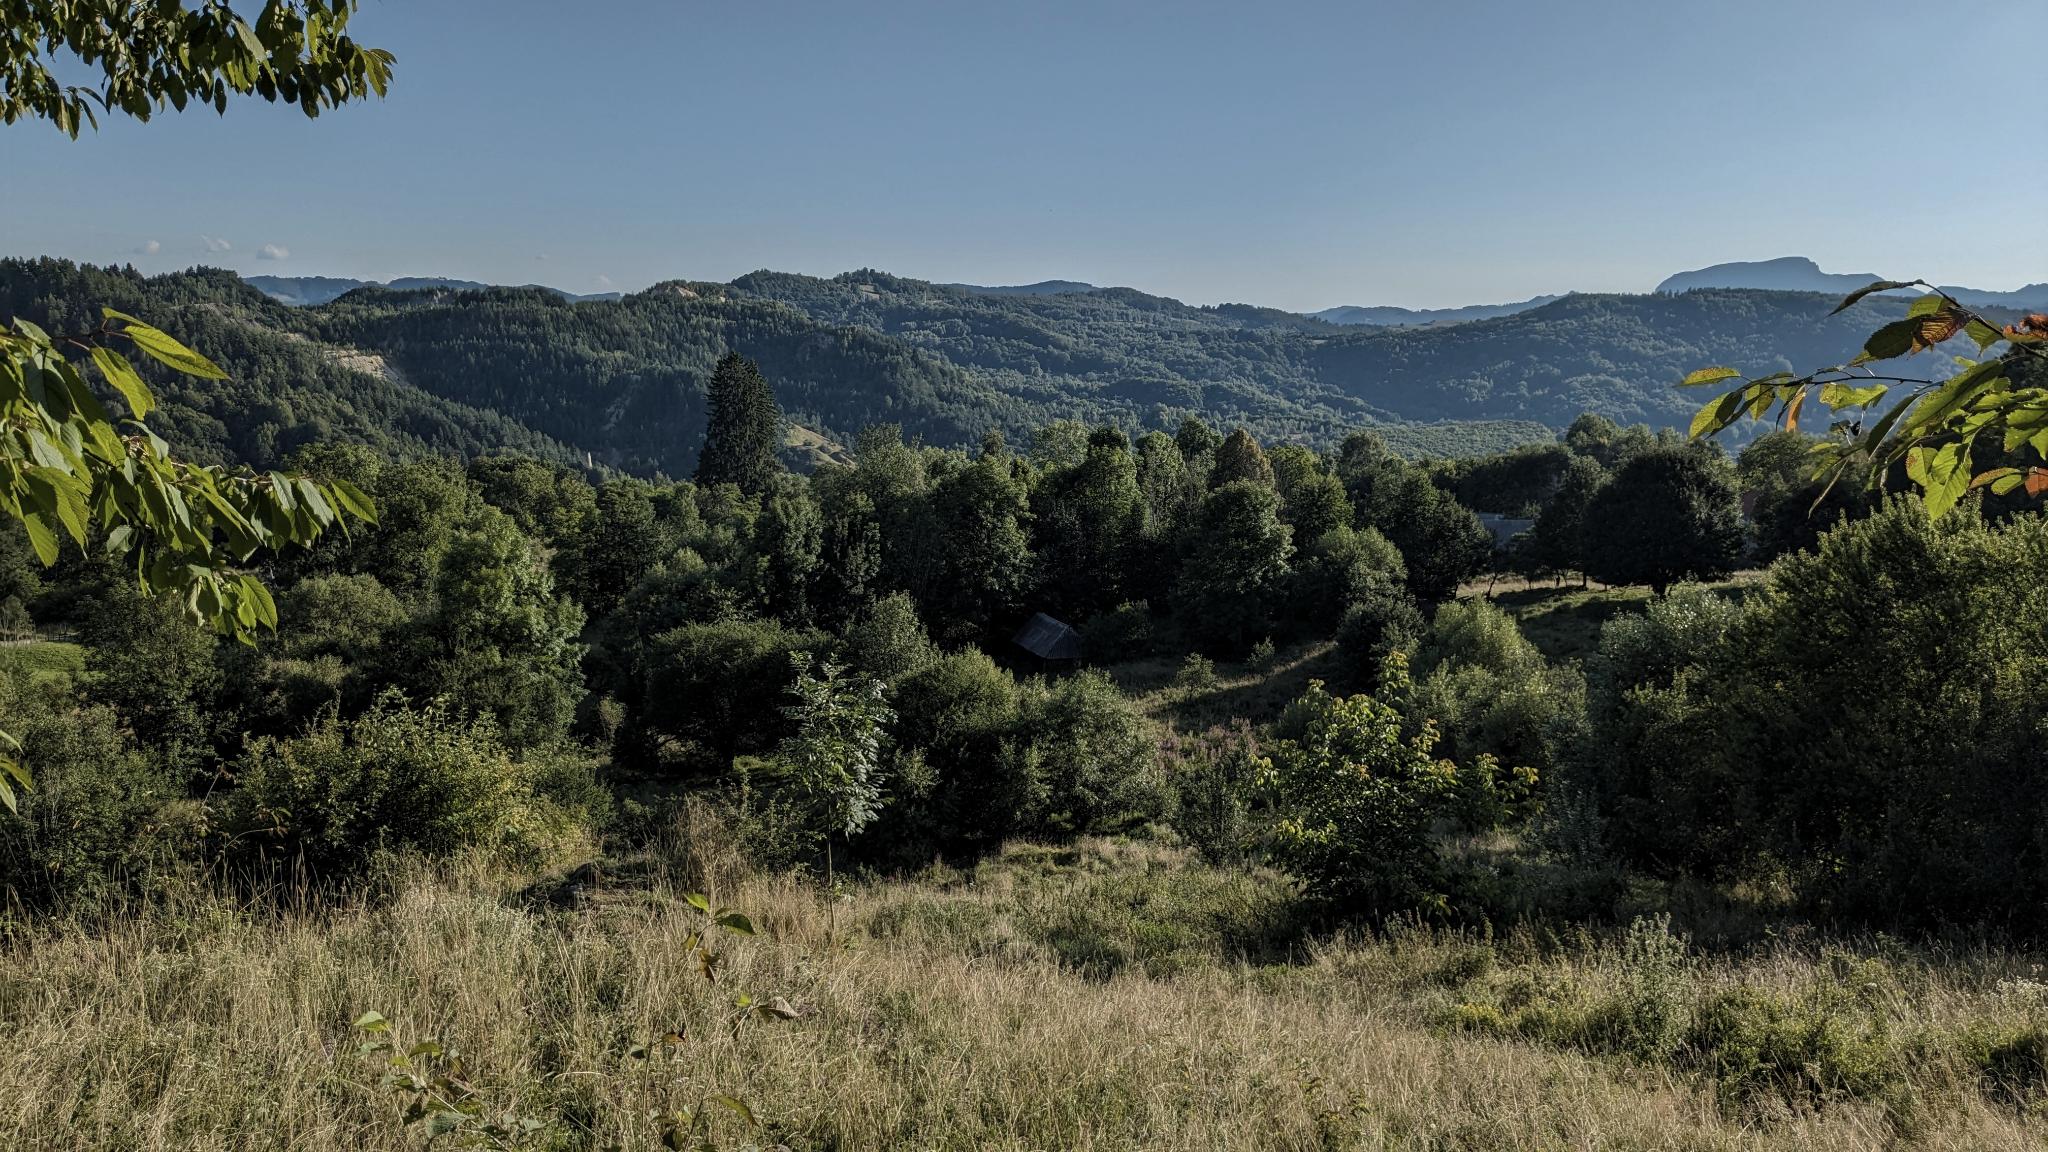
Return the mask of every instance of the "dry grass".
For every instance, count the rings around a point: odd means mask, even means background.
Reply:
[[[1852,1099],[1778,1110],[1731,1107],[1704,1079],[1545,1042],[1459,1028],[1459,1004],[1501,1003],[1524,983],[1562,982],[1591,995],[1629,975],[1606,945],[1542,946],[1415,933],[1302,948],[1292,963],[1250,963],[1229,934],[1242,921],[1284,936],[1285,892],[1276,877],[1204,870],[1165,846],[1092,842],[1071,850],[1020,847],[974,871],[862,886],[833,909],[811,888],[677,850],[563,908],[522,896],[483,868],[406,875],[384,904],[262,913],[206,901],[102,925],[49,928],[15,940],[0,971],[0,1148],[391,1150],[417,1146],[350,1024],[370,1008],[391,1018],[405,1042],[430,1034],[463,1050],[489,1107],[545,1120],[538,1147],[655,1148],[649,1112],[728,1092],[752,1103],[765,1128],[750,1135],[735,1118],[718,1122],[721,1141],[800,1149],[1596,1149],[2040,1148],[2048,1120],[1935,1077],[1912,1080],[1916,1107],[1902,1120],[1897,1100]],[[1910,971],[1893,990],[1900,1032],[1934,1036],[1973,1021],[2039,1020],[2040,1005],[1996,990],[2018,959],[1988,954]],[[719,943],[726,964],[715,987],[703,981],[685,946],[702,921],[663,877],[708,877],[719,900],[749,909],[767,932]],[[1823,978],[1823,966],[1791,949],[1752,961],[1714,963],[1686,979],[1794,990]],[[741,989],[815,1009],[805,1020],[724,1026]],[[630,1045],[678,1028],[686,1036],[671,1059],[633,1060]]]

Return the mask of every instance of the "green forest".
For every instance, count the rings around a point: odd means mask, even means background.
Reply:
[[[1436,327],[1360,330],[1251,305],[1196,307],[1126,289],[1001,293],[856,272],[830,279],[767,272],[580,300],[546,288],[355,288],[319,305],[286,306],[220,268],[159,275],[33,256],[0,262],[0,1147],[32,1149],[999,1149],[2032,1148],[2048,1133],[2048,317],[1971,308],[1932,284],[1883,280],[1843,298],[1756,291],[1568,296],[1507,316]],[[0,113],[77,136],[107,118],[260,100],[319,114],[384,94],[394,60],[348,35],[354,3],[307,0],[237,16],[226,5],[0,8]]]

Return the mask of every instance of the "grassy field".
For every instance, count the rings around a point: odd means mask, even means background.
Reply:
[[[84,672],[83,648],[75,643],[40,641],[0,643],[0,674],[26,678],[32,682],[59,677],[75,679]]]
[[[1491,600],[1517,620],[1528,637],[1550,661],[1583,660],[1597,650],[1600,630],[1606,621],[1623,612],[1640,612],[1650,600],[1651,590],[1643,586],[1608,587],[1596,584],[1581,588],[1572,583],[1535,582],[1503,580],[1491,585]],[[1740,596],[1761,578],[1761,573],[1746,572],[1705,586],[1728,596]],[[1461,599],[1489,596],[1489,585],[1481,581],[1460,588]]]
[[[1159,657],[1109,666],[1104,671],[1149,718],[1183,731],[1194,731],[1242,717],[1258,723],[1273,719],[1292,701],[1303,694],[1311,680],[1338,681],[1338,650],[1333,642],[1326,641],[1280,650],[1266,666],[1227,663],[1215,665],[1214,682],[1188,687],[1175,683],[1182,664]]]
[[[326,908],[233,907],[210,897],[97,926],[17,928],[0,964],[0,1148],[277,1149],[362,1152],[421,1147],[427,1124],[404,1125],[405,1097],[380,1083],[388,1056],[360,1053],[362,1014],[381,1012],[402,1049],[430,1037],[464,1056],[459,1077],[484,1114],[537,1124],[521,1147],[658,1148],[660,1114],[728,1095],[748,1105],[760,1128],[710,1104],[716,1146],[810,1149],[2017,1149],[2043,1146],[2048,1018],[2038,959],[1986,948],[1927,953],[1884,940],[1832,947],[1790,938],[1744,954],[1704,955],[1652,924],[1621,937],[1399,931],[1337,941],[1302,932],[1287,887],[1272,874],[1214,870],[1161,843],[1093,841],[1059,849],[1017,844],[978,868],[854,886],[838,901],[795,879],[749,875],[710,835],[676,834],[666,848],[555,884],[530,885],[479,866],[395,874],[382,899]],[[706,920],[679,892],[695,885],[752,916],[757,936],[718,935],[717,983],[707,983],[689,944]],[[735,1009],[739,995],[785,998],[797,1019],[764,1019]]]

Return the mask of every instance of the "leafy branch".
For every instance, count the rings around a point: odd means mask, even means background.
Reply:
[[[1903,460],[1908,478],[1922,490],[1929,515],[1939,517],[1971,490],[1982,487],[2001,495],[2023,488],[2030,496],[2048,492],[2048,468],[2030,465],[1974,472],[1973,449],[1981,436],[1998,430],[2007,455],[2028,448],[2038,460],[2048,461],[2048,388],[2015,384],[2015,375],[2048,364],[2048,315],[2029,315],[2020,323],[1999,328],[1948,293],[1922,280],[1870,283],[1845,297],[1829,315],[1840,313],[1871,294],[1915,286],[1929,289],[1912,303],[1905,317],[1876,329],[1851,361],[1798,376],[1784,371],[1745,381],[1736,369],[1715,366],[1690,373],[1680,386],[1700,387],[1737,379],[1743,382],[1702,407],[1691,422],[1693,438],[1714,436],[1741,419],[1774,416],[1787,429],[1796,428],[1810,396],[1841,418],[1831,423],[1835,436],[1814,446],[1816,478],[1827,480],[1822,497],[1853,463],[1870,462],[1873,484],[1892,466]],[[1973,342],[1979,359],[1957,357],[1959,371],[1943,380],[1876,374],[1863,366],[1936,348],[1960,336]]]

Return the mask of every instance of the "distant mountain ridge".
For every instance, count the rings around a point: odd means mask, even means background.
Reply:
[[[1873,273],[1827,273],[1809,258],[1790,256],[1762,261],[1725,263],[1675,274],[1661,282],[1654,290],[1660,294],[1675,294],[1702,289],[1750,289],[1809,292],[1843,295],[1885,278]],[[2018,308],[2048,308],[2048,282],[2030,284],[2009,292],[1945,285],[1940,288],[1967,306]],[[1916,289],[1901,289],[1891,295],[1915,295]]]
[[[1337,325],[1391,327],[1442,325],[1506,316],[1536,308],[1563,298],[1563,294],[1537,296],[1523,301],[1494,305],[1476,305],[1438,309],[1413,309],[1395,306],[1341,306],[1307,314],[1313,318]]]
[[[375,286],[397,291],[429,290],[480,291],[497,286],[473,281],[435,277],[402,277],[386,282],[320,276],[288,277],[257,275],[243,277],[245,282],[271,298],[292,306],[306,307],[329,303],[350,291],[365,286]],[[618,299],[622,294],[615,292],[581,295],[542,285],[524,285],[545,290],[571,301]]]
[[[1099,290],[1097,286],[1083,282],[1064,280],[1047,280],[1027,285],[989,286],[959,283],[945,284],[940,286],[979,294],[996,295],[1035,296],[1093,292]]]
[[[1115,426],[1128,432],[1175,427],[1191,413],[1220,428],[1243,426],[1265,441],[1333,446],[1354,430],[1371,429],[1404,455],[1464,455],[1549,439],[1583,412],[1682,429],[1699,401],[1676,383],[1701,365],[1725,364],[1751,375],[1846,361],[1878,324],[1904,314],[1907,300],[1878,296],[1834,316],[1838,293],[1699,288],[1676,294],[1574,294],[1513,313],[1453,323],[1341,326],[1299,314],[1242,304],[1199,306],[1126,288],[1049,292],[981,292],[864,269],[828,278],[760,270],[725,283],[672,280],[612,301],[568,302],[560,291],[413,280],[390,287],[358,284],[323,304],[291,307],[224,269],[152,276],[48,260],[0,261],[0,316],[21,314],[56,331],[78,327],[111,303],[215,355],[231,375],[226,383],[162,379],[165,435],[208,458],[275,464],[303,443],[350,439],[401,453],[519,451],[641,474],[689,475],[705,430],[705,381],[720,356],[733,350],[758,360],[787,414],[824,443],[850,444],[864,427],[890,423],[929,445],[975,445],[989,431],[1024,437],[1056,419]],[[1987,306],[1986,317],[2008,324],[2020,313]],[[307,284],[307,298],[342,286]]]

